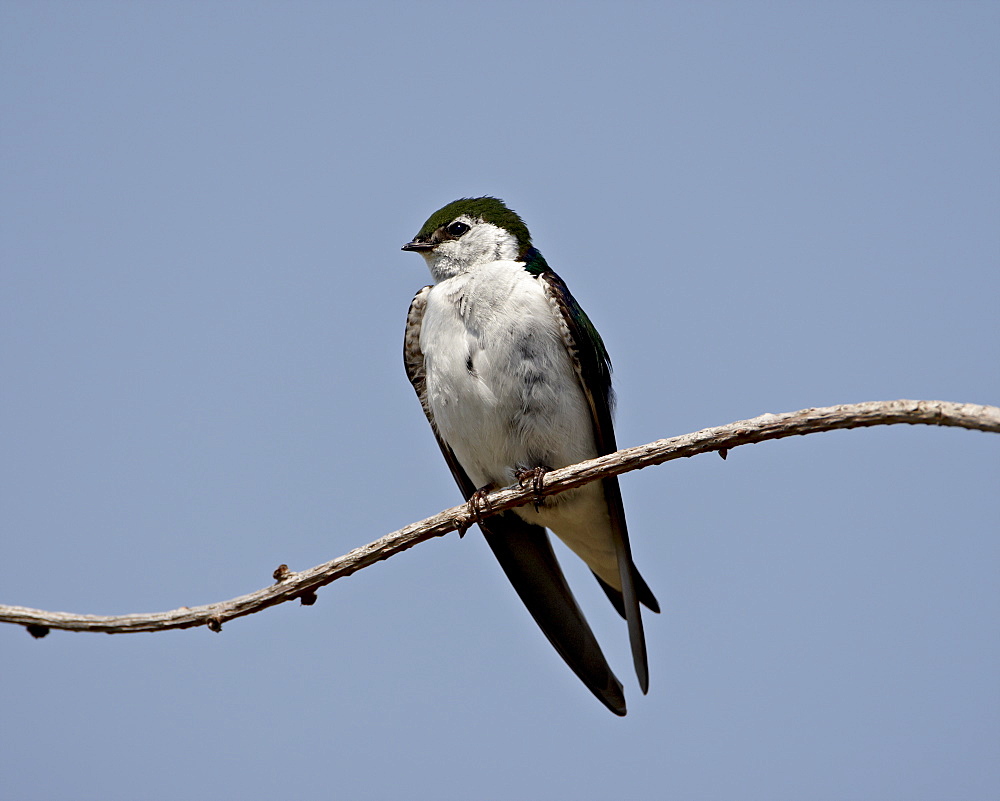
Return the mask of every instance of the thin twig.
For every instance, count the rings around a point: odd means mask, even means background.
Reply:
[[[631,448],[547,473],[541,495],[551,495],[609,476],[707,452],[717,451],[723,454],[740,445],[824,431],[905,423],[946,426],[1000,433],[1000,411],[999,407],[946,402],[897,400],[826,407],[781,414],[769,414]],[[131,633],[206,626],[218,632],[224,622],[297,598],[307,604],[314,602],[317,589],[433,537],[468,528],[475,521],[464,503],[401,529],[324,564],[297,573],[283,565],[274,573],[277,584],[231,600],[197,607],[186,607],[161,613],[108,616],[82,615],[0,605],[0,622],[24,625],[36,637],[44,636],[50,628],[109,633]],[[514,485],[489,494],[482,518],[537,500],[535,490]]]

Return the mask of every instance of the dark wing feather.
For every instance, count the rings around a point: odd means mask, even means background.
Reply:
[[[626,715],[626,706],[621,683],[611,670],[567,583],[544,528],[527,523],[511,512],[487,519],[481,526],[487,541],[508,578],[530,613],[562,658],[598,699],[617,715]],[[443,441],[434,424],[427,400],[423,353],[420,349],[420,330],[430,286],[419,291],[410,306],[404,338],[404,363],[407,375],[420,401],[441,450],[464,497],[467,501],[476,489],[449,446]]]
[[[598,333],[561,278],[552,271],[539,273],[559,311],[565,328],[564,336],[591,412],[595,440],[600,456],[617,451],[612,418],[613,400],[610,359]],[[644,693],[648,691],[648,660],[639,603],[641,599],[652,611],[659,611],[658,603],[633,563],[619,484],[617,476],[601,480],[611,520],[622,588],[621,593],[598,579],[602,587],[618,611],[623,614],[628,624],[633,660],[640,686]]]
[[[530,613],[551,643],[568,665],[598,699],[617,715],[626,715],[626,704],[621,683],[612,671],[570,589],[552,548],[547,531],[542,527],[527,523],[515,514],[508,512],[488,519],[482,526],[485,537],[505,573]]]
[[[420,348],[420,332],[428,295],[432,287],[426,285],[415,296],[409,308],[404,336],[404,345],[403,354],[406,373],[416,393],[443,455],[466,500],[475,492],[476,488],[459,463],[453,451],[440,437],[428,404],[426,389],[426,380],[423,354]]]

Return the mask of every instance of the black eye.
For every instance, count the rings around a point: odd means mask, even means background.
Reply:
[[[471,228],[467,224],[457,221],[455,221],[447,226],[446,230],[449,235],[456,238],[461,236]]]

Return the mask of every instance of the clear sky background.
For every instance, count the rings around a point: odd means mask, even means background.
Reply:
[[[602,331],[615,363],[623,447],[775,411],[899,397],[1000,403],[1000,5],[993,3],[86,3],[6,1],[0,13],[0,602],[93,614],[158,611],[222,600],[265,586],[278,563],[304,570],[460,501],[400,364],[404,319],[412,294],[430,280],[422,258],[399,250],[436,208],[462,195],[497,194],[524,216],[539,247]],[[565,558],[573,585],[627,691],[629,717],[612,717],[570,673],[529,618],[477,532],[432,541],[323,590],[315,607],[280,606],[223,628],[112,637],[58,632],[35,642],[20,627],[0,627],[0,796],[13,801],[316,798],[357,799],[997,799],[1000,785],[1000,437],[961,430],[911,426],[831,433],[741,448],[633,473],[622,479],[636,559],[665,610],[647,618],[652,690],[643,698],[631,672],[625,627],[579,562]]]

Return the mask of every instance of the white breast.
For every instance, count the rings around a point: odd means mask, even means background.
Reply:
[[[512,484],[517,471],[540,466],[558,468],[596,455],[589,410],[564,343],[558,313],[538,278],[526,272],[519,262],[497,261],[440,282],[429,293],[419,341],[424,355],[428,401],[440,435],[452,449],[476,486]]]

